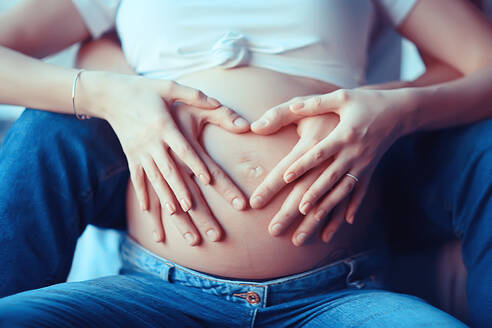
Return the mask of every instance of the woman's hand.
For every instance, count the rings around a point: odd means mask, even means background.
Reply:
[[[209,119],[211,123],[219,124],[231,132],[241,133],[249,130],[249,123],[231,110],[221,107],[218,101],[205,95],[199,91],[171,81],[143,78],[142,77],[99,72],[83,72],[78,92],[83,97],[80,101],[88,114],[96,113],[110,123],[118,137],[127,158],[132,181],[142,210],[147,210],[149,206],[149,197],[145,182],[146,178],[157,193],[162,207],[172,214],[176,213],[179,207],[186,212],[192,207],[191,195],[180,174],[172,155],[183,162],[204,185],[209,184],[211,180],[209,170],[194,148],[178,129],[170,112],[170,107],[177,102],[188,104],[200,108],[197,112],[203,112],[198,117],[202,120]],[[233,203],[234,207],[242,210],[245,204],[244,197],[239,193],[236,197],[240,200]],[[221,183],[216,178],[215,183]]]
[[[327,214],[337,206],[338,217],[342,213],[348,223],[353,223],[355,214],[365,194],[372,174],[379,160],[392,143],[406,132],[402,122],[407,106],[400,94],[386,91],[354,89],[356,90],[339,90],[325,95],[297,98],[269,110],[257,121],[252,124],[253,132],[261,134],[271,134],[283,126],[299,121],[303,117],[311,117],[322,114],[331,113],[338,115],[340,121],[333,131],[320,140],[312,139],[301,142],[302,138],[290,154],[266,177],[264,182],[253,193],[250,204],[254,207],[262,207],[286,184],[294,181],[313,168],[326,167],[317,179],[306,190],[298,204],[298,210],[303,214],[308,214],[294,234],[295,244],[300,245],[315,229]],[[324,241],[328,241],[343,220],[338,221],[328,225],[323,234]],[[327,131],[324,126],[316,126],[311,133]],[[354,178],[346,174],[351,174]]]
[[[221,107],[212,111],[205,111],[199,108],[182,104],[175,104],[172,108],[171,113],[181,131],[190,144],[207,166],[212,176],[211,187],[235,208],[240,210],[246,206],[246,199],[240,190],[227,175],[208,155],[198,140],[205,124],[213,124],[219,126],[229,131],[234,129],[232,120],[228,119],[231,115],[236,115],[229,108]],[[155,223],[156,241],[164,241],[164,220],[168,219],[173,222],[184,239],[192,246],[198,245],[203,237],[213,241],[219,241],[222,237],[223,232],[219,224],[209,208],[198,187],[191,171],[181,160],[176,159],[181,176],[184,182],[191,191],[193,205],[188,212],[178,211],[174,214],[162,212],[160,216],[154,218]]]

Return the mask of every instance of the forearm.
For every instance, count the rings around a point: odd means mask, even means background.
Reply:
[[[454,80],[463,76],[460,73],[448,65],[441,63],[436,63],[426,67],[426,71],[414,80],[410,81],[393,81],[377,84],[366,85],[360,88],[365,89],[369,89],[386,90],[402,88],[415,87],[420,87],[427,86],[450,81]]]
[[[89,32],[85,24],[71,0],[24,0],[15,2],[17,3],[8,10],[0,12],[0,45],[22,53],[32,57],[41,58],[58,52],[70,46],[90,37]]]
[[[61,113],[73,113],[72,104],[72,89],[73,83],[77,70],[60,67],[37,60],[6,48],[0,47],[0,103],[20,106],[29,107]],[[103,85],[103,82],[96,81],[103,75],[99,73],[83,74],[81,82],[77,87],[77,107],[82,113],[86,113],[92,116],[101,117],[102,113],[95,112],[89,101],[88,88],[94,90]]]
[[[473,122],[492,117],[492,64],[488,67],[459,79],[439,84],[423,87],[399,89],[394,91],[400,92],[408,102],[408,111],[406,116],[405,129],[407,133],[422,130],[429,130],[449,127]]]

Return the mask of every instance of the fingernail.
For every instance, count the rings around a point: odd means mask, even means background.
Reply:
[[[172,215],[176,212],[176,209],[174,205],[169,203],[166,203],[165,206],[171,216]]]
[[[334,234],[334,232],[329,232],[328,234],[327,232],[326,238],[325,236],[324,242],[327,243],[331,240]]]
[[[207,102],[212,105],[217,107],[220,106],[220,102],[216,99],[212,97],[207,97]]]
[[[185,232],[184,237],[190,246],[191,245],[192,245],[194,241],[194,238],[192,234],[190,233],[186,233]]]
[[[309,210],[311,206],[311,203],[310,202],[306,202],[301,206],[300,211],[302,214],[306,215]]]
[[[352,216],[350,217],[349,217],[346,219],[347,223],[352,224],[353,224],[354,220],[354,217]]]
[[[268,126],[269,122],[269,121],[265,119],[260,119],[262,120],[255,121],[251,126],[251,128],[257,129],[260,128],[260,129],[265,127]]]
[[[183,199],[180,200],[180,203],[183,210],[185,212],[189,211],[191,207],[191,205],[189,201],[183,198]]]
[[[244,201],[241,199],[237,197],[233,199],[232,203],[233,207],[237,210],[242,210],[244,207]]]
[[[156,231],[153,231],[153,238],[155,242],[159,242],[160,239],[159,236]]]
[[[295,173],[291,172],[287,174],[284,176],[284,180],[287,184],[288,183],[292,182],[295,178]]]
[[[260,196],[254,196],[251,200],[251,207],[256,208],[257,208],[261,206],[263,202],[263,198]]]
[[[205,185],[208,185],[210,181],[207,178],[204,174],[199,174],[198,177],[201,182]]]
[[[271,230],[274,236],[276,236],[280,234],[281,233],[282,225],[279,223],[274,224],[271,228]]]
[[[240,128],[245,128],[249,126],[249,122],[243,118],[239,117],[240,118],[237,118],[233,121],[234,125]]]
[[[295,111],[303,108],[304,107],[304,103],[294,103],[296,104],[291,104],[289,107],[290,110]]]
[[[210,239],[212,241],[216,241],[218,237],[218,232],[213,229],[211,229],[206,232],[208,239]]]
[[[321,221],[324,216],[324,211],[322,210],[317,211],[314,215],[314,217],[317,221]]]
[[[299,244],[303,243],[306,237],[306,233],[301,233],[296,236],[296,240]]]
[[[140,202],[140,208],[142,211],[146,211],[147,209],[144,203],[142,202]]]

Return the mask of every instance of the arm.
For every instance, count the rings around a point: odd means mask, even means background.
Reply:
[[[216,172],[215,179],[211,185],[213,189],[237,209],[241,209],[245,204],[245,199],[237,199],[244,204],[234,203],[234,198],[243,194],[222,169],[215,163],[201,146],[198,140],[204,125],[208,123],[217,125],[233,133],[239,131],[232,124],[229,108],[221,107],[212,111],[204,111],[198,108],[191,108],[187,106],[173,106],[172,113],[181,130],[194,149],[204,161],[211,172]],[[173,216],[173,222],[184,238],[193,246],[198,245],[201,238],[206,236],[210,241],[220,241],[222,236],[222,229],[203,198],[197,196],[196,190],[199,190],[195,182],[186,172],[186,168],[178,166],[181,176],[187,188],[193,191],[190,195],[193,201],[193,215],[179,210]],[[120,45],[119,39],[114,32],[99,39],[84,44],[79,50],[76,63],[80,68],[110,71],[125,74],[134,75],[135,73],[127,62]],[[161,217],[155,214],[160,211],[149,211],[147,215],[151,217],[151,221],[154,225],[154,240],[158,242],[163,241],[165,234]],[[184,194],[183,185],[176,185],[175,180],[168,180],[168,184],[175,194]],[[156,196],[155,192],[149,190],[151,204],[159,204],[159,200],[154,200]],[[172,198],[172,194],[167,190],[165,195],[161,197]],[[163,220],[164,216],[162,209],[167,210],[161,207],[160,212]]]
[[[9,10],[0,13],[0,45],[32,57],[41,58],[53,54],[90,37],[90,34],[77,10],[71,0],[23,0]]]
[[[157,192],[162,205],[170,211],[176,212],[180,206],[183,211],[188,211],[192,205],[190,193],[177,173],[175,160],[170,156],[170,149],[205,185],[211,182],[210,172],[204,162],[179,130],[170,112],[170,106],[176,102],[182,102],[206,110],[221,108],[219,102],[197,90],[183,86],[173,81],[150,79],[136,76],[97,71],[88,71],[81,75],[76,87],[75,105],[78,112],[107,120],[115,131],[127,158],[132,179],[143,210],[148,209],[148,195],[145,182],[146,177]],[[0,103],[36,108],[72,115],[72,87],[78,70],[58,67],[28,56],[32,55],[40,57],[57,51],[88,37],[89,33],[76,9],[70,0],[27,0],[2,15],[0,34]],[[234,124],[240,117],[231,110],[223,109],[226,114],[230,129],[237,133],[249,131],[249,125],[244,119],[242,124]],[[168,182],[179,189],[179,193],[169,197]],[[235,196],[244,201],[244,196],[240,193]],[[26,24],[26,18],[33,20]]]
[[[297,209],[306,216],[294,235],[304,233],[309,235],[323,222],[322,218],[338,206],[342,207],[337,216],[324,228],[323,239],[327,242],[345,218],[348,223],[352,223],[357,209],[362,201],[377,163],[394,141],[404,135],[418,130],[442,128],[472,122],[492,116],[492,26],[477,10],[464,0],[442,1],[420,0],[400,27],[401,33],[416,44],[424,53],[451,68],[463,77],[451,81],[428,86],[399,88],[391,90],[372,90],[368,88],[359,88],[351,90],[339,90],[326,95],[298,98],[269,110],[252,128],[254,132],[265,134],[273,133],[283,125],[298,121],[305,117],[335,113],[340,117],[339,125],[322,141],[311,140],[314,145],[298,153],[282,171],[283,175],[272,180],[276,184],[264,183],[254,192],[252,197],[262,193],[264,199],[270,199],[278,189],[274,186],[282,186],[295,180],[311,169],[330,163],[319,179],[306,190]],[[428,83],[441,82],[441,77],[427,75],[418,82]],[[356,180],[345,173],[350,173]]]
[[[426,69],[424,73],[419,76],[414,80],[410,81],[393,81],[377,84],[368,85],[358,88],[361,89],[386,90],[391,89],[426,86],[449,81],[462,77],[462,75],[457,70],[442,62],[420,51],[421,56],[423,60]]]

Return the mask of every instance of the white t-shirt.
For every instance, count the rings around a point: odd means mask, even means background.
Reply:
[[[273,0],[266,1],[252,0],[179,0],[73,0],[92,35],[96,37],[116,26],[127,60],[137,73],[148,77],[174,79],[186,74],[214,67],[230,68],[247,65],[265,68],[289,74],[308,77],[332,83],[347,88],[358,86],[364,83],[366,61],[371,32],[376,19],[382,19],[378,12],[383,12],[395,26],[399,25],[412,9],[417,0]]]

